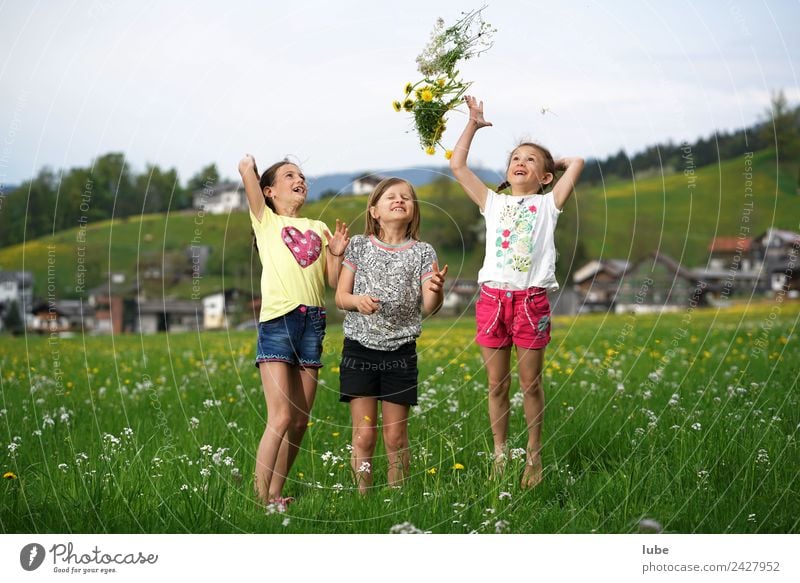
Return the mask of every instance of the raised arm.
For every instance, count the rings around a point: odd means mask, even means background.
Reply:
[[[456,179],[471,199],[483,210],[486,202],[488,189],[481,179],[468,168],[467,163],[468,152],[477,129],[493,125],[484,119],[483,110],[483,102],[478,102],[473,96],[466,96],[465,100],[469,109],[470,116],[466,126],[455,147],[450,162],[450,167]]]
[[[556,166],[556,170],[565,172],[558,180],[553,188],[553,194],[556,207],[560,210],[564,207],[569,198],[573,192],[584,167],[584,160],[579,157],[571,157],[569,158],[562,158],[555,161]]]
[[[325,229],[324,234],[327,240],[326,274],[328,283],[330,287],[336,290],[339,276],[342,266],[345,251],[349,242],[349,236],[347,224],[336,218],[336,226],[334,235]]]
[[[260,221],[265,207],[264,197],[260,187],[260,182],[257,174],[255,161],[253,155],[247,154],[239,163],[238,167],[245,189],[248,201],[249,207],[254,216]]]

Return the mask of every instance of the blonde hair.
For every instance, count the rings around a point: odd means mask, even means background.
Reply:
[[[415,240],[419,240],[420,220],[418,197],[412,184],[404,179],[393,177],[382,180],[375,188],[368,198],[366,216],[365,235],[371,235],[380,238],[381,233],[381,229],[379,221],[371,216],[370,208],[374,207],[386,191],[392,186],[399,184],[404,184],[408,186],[412,196],[412,218],[407,227],[406,236]]]

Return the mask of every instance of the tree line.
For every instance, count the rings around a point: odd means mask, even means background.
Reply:
[[[176,168],[163,169],[154,164],[148,164],[141,173],[135,172],[127,162],[123,153],[109,153],[99,157],[88,167],[78,167],[58,172],[46,167],[35,177],[25,182],[12,192],[4,196],[0,206],[0,246],[11,245],[96,221],[146,214],[181,210],[192,207],[192,194],[207,185],[218,183],[220,177],[215,164],[208,165],[182,185]]]
[[[695,141],[677,144],[671,141],[663,144],[653,145],[630,157],[623,149],[603,160],[588,160],[580,181],[595,184],[612,179],[630,179],[638,174],[650,171],[667,174],[682,167],[681,157],[688,143],[695,166],[700,167],[741,156],[746,152],[752,152],[770,148],[775,150],[778,160],[783,164],[797,164],[800,158],[800,106],[791,107],[782,90],[772,94],[770,107],[766,109],[762,120],[750,127],[733,131],[721,131]]]
[[[175,168],[165,169],[150,163],[140,174],[133,171],[122,153],[110,153],[99,157],[88,167],[56,172],[49,168],[42,169],[39,174],[0,199],[0,246],[6,246],[91,222],[134,215],[180,210],[192,207],[192,195],[207,186],[217,184],[221,178],[215,164],[208,165],[182,185]],[[800,106],[791,107],[781,91],[775,93],[762,121],[748,128],[730,132],[718,132],[690,143],[695,168],[740,156],[745,152],[773,148],[780,163],[797,165],[800,155]],[[681,157],[687,144],[666,143],[651,146],[630,157],[623,149],[603,160],[588,160],[581,181],[592,184],[617,179],[631,179],[637,174],[651,171],[668,173],[681,168]]]

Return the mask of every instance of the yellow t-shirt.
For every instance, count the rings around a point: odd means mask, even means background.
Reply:
[[[259,321],[264,322],[285,315],[299,305],[324,306],[327,240],[324,233],[328,230],[323,222],[304,218],[289,217],[275,214],[269,207],[265,208],[260,222],[250,210],[250,218],[255,235],[262,267],[261,284],[262,301]]]

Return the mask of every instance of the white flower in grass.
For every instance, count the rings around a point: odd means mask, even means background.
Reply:
[[[199,426],[200,420],[195,417],[191,417],[189,421],[190,430],[191,429],[195,429]]]
[[[289,517],[285,517],[282,522],[282,526],[286,527],[287,526],[290,524],[290,519]]]
[[[700,431],[702,429],[702,425],[698,422],[696,422],[691,425],[691,428],[696,431]]]
[[[525,449],[521,448],[515,448],[510,451],[511,459],[513,460],[524,459],[526,454],[526,453]]]
[[[189,486],[185,483],[180,486],[180,491],[184,492],[189,490]]]
[[[205,478],[208,478],[211,474],[211,469],[209,468],[202,468],[200,471],[200,475]]]
[[[38,429],[34,430],[32,433],[33,437],[34,436],[40,437],[42,435],[42,431]]]
[[[757,453],[756,463],[762,465],[770,465],[770,460],[768,452],[766,449],[759,449]]]
[[[133,429],[129,427],[125,427],[122,432],[122,436],[125,438],[129,439],[133,438],[134,433]]]
[[[747,521],[755,523],[756,521],[756,514],[754,513],[752,513],[748,515]]]
[[[46,429],[49,425],[49,427],[53,427],[55,424],[55,422],[53,418],[50,414],[46,414],[43,416],[42,429]]]
[[[66,463],[62,463],[58,465],[58,469],[67,474],[69,467]]]
[[[227,423],[227,428],[232,430],[234,429],[238,429],[238,423],[234,421],[232,421]]]
[[[203,406],[207,409],[209,409],[213,407],[218,407],[222,405],[222,404],[221,400],[207,399],[203,401]]]
[[[370,462],[366,461],[363,461],[360,465],[358,471],[360,473],[370,473],[371,471],[371,466]]]
[[[393,525],[390,529],[389,534],[423,534],[423,531],[411,523],[409,522],[404,522],[399,524]]]
[[[658,533],[662,532],[663,528],[661,524],[657,521],[653,519],[643,519],[639,521],[638,527],[640,533]]]
[[[213,452],[213,447],[207,444],[200,447],[200,452],[205,455],[211,455]]]
[[[341,492],[344,488],[344,487],[341,483],[337,483],[332,486],[332,489],[337,492]]]
[[[495,533],[500,534],[504,533],[508,528],[510,523],[508,521],[504,520],[498,520],[494,525],[495,529]]]

